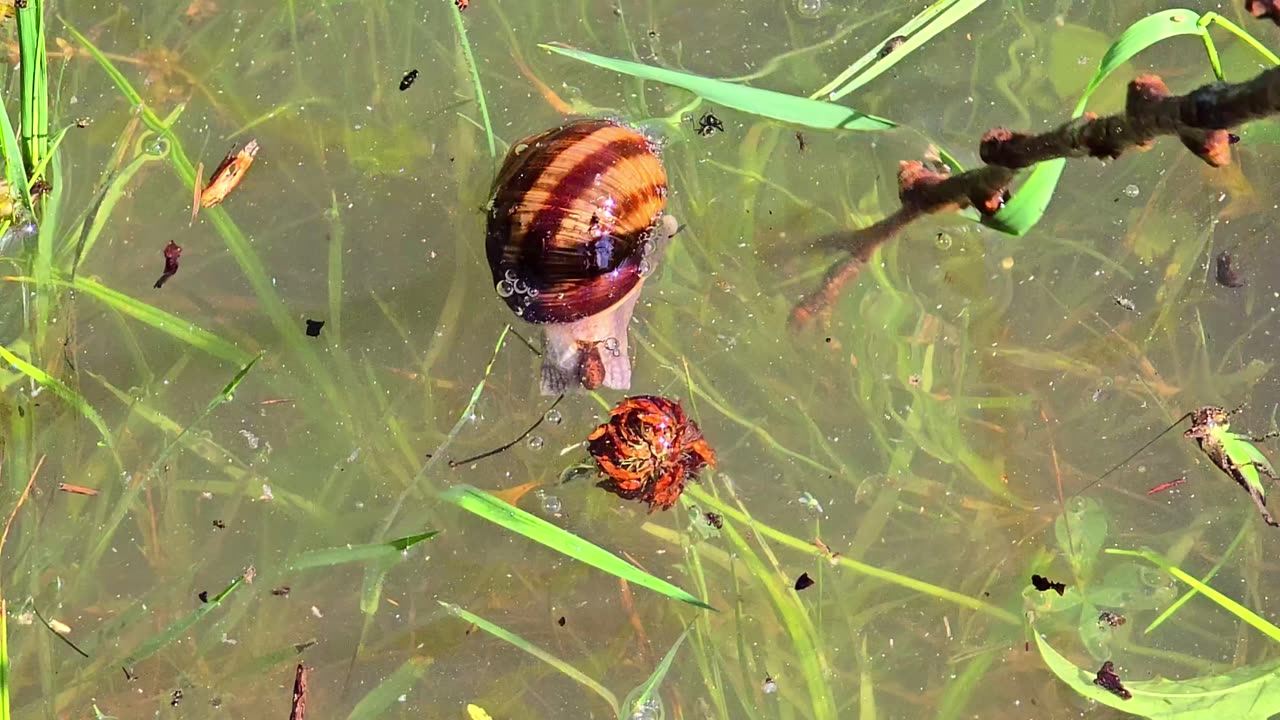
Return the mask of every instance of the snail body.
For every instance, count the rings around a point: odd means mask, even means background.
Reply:
[[[579,387],[628,389],[631,371],[626,332],[644,281],[675,229],[674,219],[665,215],[667,176],[652,141],[632,128],[608,119],[576,120],[514,144],[494,183],[486,233],[486,254],[498,294],[519,317],[544,328],[544,351],[540,385],[543,394],[555,394]]]

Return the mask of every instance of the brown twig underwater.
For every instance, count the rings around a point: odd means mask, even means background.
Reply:
[[[797,302],[791,314],[792,328],[802,328],[819,316],[826,316],[844,288],[853,282],[874,251],[921,216],[973,207],[986,216],[998,211],[1010,196],[1008,188],[1015,171],[1050,159],[1081,157],[1115,158],[1132,149],[1148,149],[1159,136],[1176,135],[1189,150],[1213,168],[1230,164],[1230,146],[1236,139],[1227,129],[1252,120],[1280,113],[1280,68],[1273,68],[1244,83],[1215,83],[1203,86],[1186,95],[1173,96],[1159,76],[1144,73],[1130,83],[1124,112],[1104,117],[1089,113],[1047,132],[1034,135],[998,128],[988,131],[980,143],[980,158],[988,165],[953,176],[927,169],[922,162],[902,162],[898,178],[901,209],[865,229],[835,233],[819,240],[817,246],[843,250],[848,255],[833,264],[817,289]]]

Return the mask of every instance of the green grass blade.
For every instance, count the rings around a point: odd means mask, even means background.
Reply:
[[[348,716],[348,720],[377,720],[388,716],[388,711],[398,703],[398,698],[408,693],[420,680],[432,663],[429,657],[413,657],[406,661],[393,673],[361,699]]]
[[[18,192],[21,198],[23,207],[30,213],[32,208],[32,203],[29,190],[29,184],[23,152],[14,127],[6,109],[0,113],[0,150],[3,154],[5,179],[11,187]]]
[[[1231,21],[1214,12],[1209,12],[1204,15],[1200,24],[1203,26],[1209,22],[1219,25],[1244,42],[1273,65],[1280,65],[1280,58],[1262,44],[1248,32]]]
[[[226,340],[180,317],[108,287],[86,277],[77,277],[72,281],[56,280],[60,284],[69,286],[95,298],[115,310],[166,334],[185,345],[221,359],[244,366],[253,360],[253,356]]]
[[[101,416],[80,394],[56,378],[16,356],[5,347],[0,346],[0,358],[43,387],[49,390],[73,407],[98,430],[107,448],[115,448],[115,443],[110,430]]]
[[[534,645],[523,638],[455,604],[437,601],[450,613],[477,626],[487,633],[529,654],[594,692],[606,701],[615,714],[622,717],[616,696],[601,684],[565,661]]]
[[[301,554],[287,564],[286,570],[292,572],[356,562],[393,562],[402,558],[402,554],[412,546],[436,536],[440,531],[431,531],[381,543],[354,545],[309,551]]]
[[[1162,556],[1150,550],[1134,551],[1107,548],[1104,552],[1108,554],[1142,558],[1155,565],[1198,591],[1243,621],[1273,640],[1280,642],[1280,628],[1272,624],[1243,606],[1175,566]]]
[[[1204,576],[1200,582],[1208,584],[1224,566],[1246,536],[1254,521],[1254,516],[1250,513],[1246,518],[1237,534],[1231,543],[1211,569]],[[1188,590],[1166,609],[1145,628],[1143,634],[1149,634],[1175,614],[1183,605],[1197,595],[1198,591],[1193,588]]]
[[[455,31],[458,37],[458,41],[471,77],[476,100],[480,111],[486,136],[489,154],[491,158],[496,157],[495,138],[487,105],[477,66],[473,55],[461,10],[453,7],[446,7],[453,18]],[[453,0],[442,0],[448,6],[454,6]]]
[[[843,129],[869,131],[879,131],[898,127],[893,121],[862,113],[842,105],[717,80],[629,61],[614,59],[560,45],[542,43],[540,47],[565,56],[620,73],[681,88],[693,93],[718,106],[731,108],[789,123],[823,129]]]
[[[715,610],[711,606],[672,584],[642,571],[613,554],[559,527],[528,513],[493,496],[468,485],[457,485],[443,494],[444,499],[491,522],[572,558],[632,583],[642,586],[666,596],[701,608]]]
[[[1158,43],[1178,36],[1195,35],[1207,38],[1207,32],[1198,25],[1199,14],[1187,9],[1173,9],[1152,14],[1130,25],[1107,50],[1090,82],[1084,91],[1071,116],[1076,119],[1082,115],[1091,96],[1106,78],[1137,54]],[[1055,159],[1038,164],[1012,198],[999,212],[983,221],[987,225],[1002,232],[1018,236],[1023,235],[1038,223],[1048,206],[1065,167],[1066,159]]]
[[[909,37],[957,0],[937,0],[934,4],[923,10],[911,19],[881,39],[878,44],[867,52],[824,86],[808,97],[816,99],[827,96],[843,85],[852,77],[868,65],[877,60],[879,54],[885,43],[894,37],[903,36]]]
[[[37,167],[48,153],[48,72],[45,42],[43,0],[30,0],[18,8],[17,17],[21,80],[21,123],[24,161],[27,168]]]
[[[838,90],[829,95],[831,101],[839,100],[882,74],[933,38],[953,25],[984,4],[987,0],[957,0],[907,39],[900,47],[884,57],[880,58]],[[879,53],[879,47],[874,52]]]
[[[625,717],[632,717],[639,716],[643,711],[643,705],[655,696],[656,692],[668,673],[679,649],[692,629],[692,627],[686,629],[676,641],[644,683],[634,689],[624,700],[621,709]]]
[[[0,597],[0,720],[11,720],[10,701],[10,671],[7,636],[7,602]]]
[[[1043,660],[1054,674],[1081,696],[1127,713],[1153,720],[1205,720],[1209,718],[1271,718],[1280,710],[1280,664],[1273,662],[1246,666],[1222,675],[1176,680],[1161,679],[1152,681],[1132,680],[1122,677],[1123,684],[1132,694],[1131,699],[1123,699],[1094,684],[1095,671],[1077,667],[1049,645],[1039,632],[1034,632],[1036,643]]]
[[[122,664],[128,667],[148,658],[172,643],[183,639],[191,628],[220,606],[223,600],[239,587],[245,579],[241,576],[237,578],[222,591],[192,612],[171,624],[160,633],[144,641],[125,658]]]

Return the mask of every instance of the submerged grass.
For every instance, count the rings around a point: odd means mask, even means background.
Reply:
[[[1240,328],[1202,327],[1190,352],[1178,320],[1219,309],[1179,277],[1209,248],[1183,243],[1135,262],[1132,247],[1186,233],[1130,218],[1135,234],[1117,249],[1085,236],[1093,226],[1044,228],[1038,203],[1020,224],[1043,231],[1045,243],[1023,246],[938,224],[934,247],[887,248],[818,340],[777,334],[801,268],[792,251],[820,224],[858,224],[878,214],[877,182],[903,154],[894,133],[876,134],[876,149],[837,127],[889,130],[891,122],[816,98],[857,93],[859,108],[932,122],[912,101],[913,66],[954,50],[980,0],[939,0],[922,11],[884,10],[866,32],[907,41],[890,54],[866,45],[849,66],[840,28],[785,15],[779,37],[752,37],[724,13],[696,52],[686,26],[661,26],[675,3],[647,0],[617,20],[593,2],[491,6],[512,16],[496,29],[479,1],[464,15],[444,0],[428,6],[433,24],[403,23],[390,3],[243,9],[262,32],[225,47],[227,25],[180,25],[147,4],[135,9],[140,25],[192,79],[193,95],[170,110],[154,60],[107,53],[131,47],[119,20],[85,20],[74,3],[63,7],[76,48],[64,58],[67,96],[94,97],[104,72],[135,115],[100,137],[119,146],[91,189],[60,155],[83,151],[80,133],[61,134],[26,162],[28,122],[4,130],[5,175],[21,194],[41,168],[64,194],[48,199],[34,256],[15,259],[14,285],[38,293],[21,337],[6,342],[4,475],[26,479],[46,449],[62,474],[102,490],[95,499],[52,493],[4,551],[5,587],[98,621],[84,666],[54,653],[46,633],[9,635],[0,616],[0,702],[14,695],[18,717],[80,713],[92,702],[122,718],[136,707],[112,660],[143,664],[149,683],[227,688],[252,699],[313,640],[347,640],[312,678],[337,684],[346,654],[370,690],[328,710],[362,720],[457,701],[446,682],[415,706],[430,668],[465,662],[436,637],[415,599],[448,586],[449,611],[581,684],[623,718],[641,712],[718,718],[965,717],[1009,706],[1012,690],[991,672],[998,654],[1022,643],[1020,559],[1039,553],[1050,486],[1080,478],[1131,402],[1163,407],[1155,378],[1196,394],[1220,381],[1204,346]],[[475,487],[454,484],[446,458],[527,425],[534,360],[520,348],[509,356],[477,248],[496,127],[520,137],[558,119],[531,110],[522,75],[556,108],[620,107],[622,117],[666,116],[673,137],[695,141],[666,150],[674,204],[688,226],[648,285],[637,328],[636,391],[681,396],[719,452],[718,473],[686,496],[699,508],[642,518],[591,489],[543,486],[543,518],[494,498],[509,482],[538,483],[571,459],[522,445],[488,462]],[[312,196],[309,217],[252,226],[254,201],[277,202],[273,188],[211,212],[190,231],[189,285],[160,296],[130,295],[138,217],[161,228],[154,169],[167,166],[189,196],[196,183],[188,153],[209,121],[265,135],[263,172],[279,170],[287,194]],[[985,107],[1007,89],[1027,117],[1057,117],[1059,98],[1045,91],[1049,37],[1018,8],[982,19],[971,86],[934,104]],[[591,624],[524,638],[461,608],[505,606],[519,622],[545,597],[571,608],[604,606],[597,568],[656,591],[615,606],[636,635],[603,644]],[[554,57],[535,70],[506,60],[499,31],[517,46],[577,28],[601,55],[550,47],[551,51],[629,75],[618,97],[549,73],[569,65]],[[544,568],[510,566],[511,589],[485,585],[494,529],[518,533],[577,561]],[[430,572],[391,570],[456,505],[488,522],[434,538]],[[743,58],[775,86],[826,87],[809,99],[691,75],[686,65],[734,70]],[[759,113],[711,139],[674,124],[693,103]],[[536,716],[533,681],[481,673],[456,695],[494,694]],[[1141,315],[1095,329],[1115,291],[1137,295],[1155,267],[1167,277]],[[187,588],[251,559],[263,568],[260,586],[237,581],[192,612]],[[577,443],[597,412],[588,400],[566,403],[538,441]],[[1210,574],[1246,562],[1249,598],[1270,592],[1240,534]],[[596,678],[638,665],[650,676],[621,701]],[[389,231],[382,195],[413,198],[412,232]],[[396,94],[400,63],[455,69]],[[1153,509],[1142,507],[1130,534],[1165,533],[1181,548],[1214,536],[1144,526]],[[1190,603],[1167,628],[1207,638],[1204,603]],[[1100,68],[1119,71],[1142,43],[1122,34]],[[295,78],[263,111],[255,95],[264,76]],[[324,337],[305,339],[298,315],[328,311]],[[297,55],[310,44],[352,56],[337,66]],[[1243,334],[1213,365],[1233,368],[1252,347]],[[1014,31],[1019,48],[995,47],[1000,71],[993,91],[987,49]],[[396,274],[398,234],[422,273]],[[1160,663],[1173,656],[1130,637],[1134,656]],[[75,442],[84,417],[105,437],[101,446]],[[680,602],[704,609],[713,597],[732,605],[688,619]],[[638,568],[665,565],[684,573],[677,585]],[[476,98],[481,122],[456,116],[460,98]],[[568,714],[595,703],[568,695],[553,699]],[[816,576],[818,587],[797,594],[792,584],[801,570]],[[1115,405],[1087,399],[1110,376]],[[266,580],[294,584],[290,599],[268,596]],[[1258,662],[1230,683],[1260,688]],[[194,390],[236,372],[211,401]],[[1024,300],[1063,296],[1046,316]],[[682,88],[678,94],[643,93],[648,80]],[[333,622],[351,627],[359,614],[359,638],[329,632]],[[1173,17],[1162,14],[1153,35],[1175,35]],[[1266,56],[1247,32],[1211,19]],[[222,252],[201,243],[205,227],[222,238]],[[758,5],[745,17],[759,23],[778,7]],[[1044,332],[1027,342],[1017,329],[1043,322]],[[1106,22],[1132,23],[1129,10],[1112,8]],[[285,262],[326,277],[309,285]],[[424,141],[396,147],[401,126]],[[719,514],[726,528],[710,531],[704,512]],[[3,483],[0,500],[14,503],[19,488]],[[444,111],[398,118],[415,105]],[[1210,15],[1188,16],[1191,37]],[[558,526],[557,506],[581,532]],[[424,276],[426,296],[404,289]],[[680,5],[694,19],[711,9]],[[1046,443],[1043,425],[1063,428]]]

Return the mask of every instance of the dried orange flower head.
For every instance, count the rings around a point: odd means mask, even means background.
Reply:
[[[699,428],[685,413],[678,402],[657,396],[636,396],[624,399],[611,411],[609,420],[597,427],[588,437],[588,449],[604,477],[597,485],[625,499],[637,499],[648,504],[651,513],[656,508],[669,509],[677,501],[687,482],[696,479],[698,471],[715,463],[715,454],[703,437]]]

